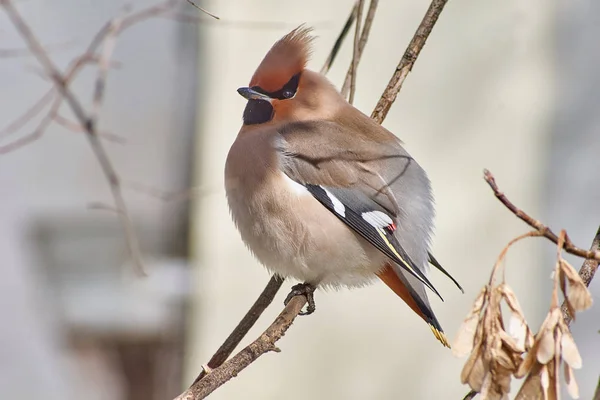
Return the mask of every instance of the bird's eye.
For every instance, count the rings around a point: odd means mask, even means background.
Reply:
[[[287,99],[291,98],[295,95],[294,94],[291,90],[284,90],[282,93],[283,97]]]

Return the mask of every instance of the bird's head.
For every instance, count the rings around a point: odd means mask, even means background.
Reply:
[[[310,55],[312,42],[311,29],[302,25],[286,35],[274,44],[262,61],[255,72],[248,87],[242,87],[238,89],[238,93],[248,100],[243,116],[244,125],[253,125],[274,122],[287,122],[312,119],[323,119],[332,114],[338,103],[344,100],[331,83],[322,75],[306,69],[306,64]]]

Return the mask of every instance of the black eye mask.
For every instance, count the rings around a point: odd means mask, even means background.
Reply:
[[[268,92],[258,86],[250,88],[260,93],[264,94],[273,99],[283,100],[288,99],[294,97],[297,91],[300,77],[301,73],[297,73],[280,89],[274,92]]]
[[[249,125],[265,123],[271,120],[274,114],[274,109],[270,102],[263,100],[253,99],[248,101],[243,114],[243,120],[245,125]],[[301,73],[298,73],[291,78],[282,88],[274,92],[268,92],[258,86],[251,87],[251,89],[257,92],[264,94],[273,99],[284,100],[289,99],[294,97],[297,91]]]

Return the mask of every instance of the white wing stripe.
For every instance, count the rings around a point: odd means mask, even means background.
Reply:
[[[335,212],[343,217],[345,217],[345,207],[342,202],[329,191],[325,188],[321,186],[321,187],[325,192],[329,198],[333,205],[334,209]]]
[[[393,224],[393,220],[389,216],[383,212],[379,211],[372,211],[368,212],[364,212],[360,215],[365,221],[376,228],[384,228],[389,226]]]

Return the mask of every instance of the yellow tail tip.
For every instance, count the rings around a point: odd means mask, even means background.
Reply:
[[[430,328],[435,337],[447,348],[451,348],[451,346],[445,334],[441,331],[436,328],[433,325],[429,324]]]

